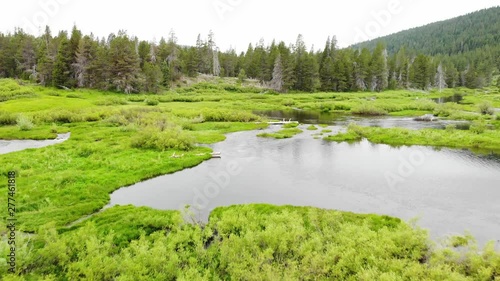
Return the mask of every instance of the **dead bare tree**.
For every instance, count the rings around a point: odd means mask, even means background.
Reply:
[[[278,92],[282,92],[283,90],[284,83],[283,78],[283,68],[280,55],[279,54],[276,58],[273,70],[273,76],[272,78],[270,88]]]
[[[445,74],[442,65],[442,63],[441,62],[438,66],[435,78],[435,83],[440,92],[442,91],[442,89],[447,87]]]
[[[216,46],[214,51],[213,49],[213,75],[216,76],[220,76],[220,73],[221,69],[219,60],[218,55],[219,50]]]

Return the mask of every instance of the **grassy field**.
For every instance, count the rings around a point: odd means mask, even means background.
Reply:
[[[327,136],[330,141],[356,141],[366,137],[372,142],[400,145],[414,144],[496,150],[500,148],[500,118],[493,108],[500,108],[500,95],[497,88],[479,90],[449,89],[442,93],[432,92],[392,91],[380,93],[292,93],[280,95],[254,87],[238,87],[217,82],[197,84],[156,95],[130,95],[89,90],[68,91],[29,85],[20,85],[16,80],[0,80],[0,139],[54,139],[58,133],[71,132],[71,138],[58,145],[0,155],[0,181],[7,182],[8,170],[18,172],[16,198],[18,230],[36,234],[29,235],[18,232],[18,274],[6,276],[7,267],[0,257],[0,277],[4,280],[328,280],[493,280],[500,278],[500,258],[491,245],[481,251],[472,246],[465,252],[456,252],[452,246],[443,249],[433,247],[426,233],[394,218],[374,215],[363,215],[307,208],[254,205],[220,208],[212,213],[209,223],[205,225],[186,222],[186,215],[178,211],[161,211],[130,206],[113,207],[95,215],[87,221],[68,228],[68,224],[99,210],[109,202],[109,193],[121,187],[197,165],[210,157],[211,149],[199,145],[223,141],[226,133],[267,128],[266,119],[253,114],[253,110],[291,110],[295,108],[335,114],[414,116],[430,113],[446,118],[473,121],[470,131],[460,131],[450,127],[445,130],[418,130],[368,128],[351,125],[346,133]],[[289,124],[280,131],[261,137],[288,138],[302,132],[295,124]],[[464,95],[463,104],[437,104],[433,99],[454,94]],[[0,252],[4,258],[8,254],[6,225],[0,223]],[[332,133],[323,125],[307,127],[318,135]],[[7,203],[7,188],[2,184],[0,200]],[[467,239],[457,238],[452,245],[467,244]],[[6,211],[0,216],[5,223]]]

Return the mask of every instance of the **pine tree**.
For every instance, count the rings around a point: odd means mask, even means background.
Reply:
[[[140,68],[139,58],[135,50],[135,44],[124,32],[120,32],[117,37],[113,38],[110,43],[109,54],[109,72],[111,79],[111,84],[114,89],[118,91],[122,91],[126,93],[130,93],[138,90],[137,80]]]
[[[71,87],[71,73],[70,68],[72,59],[71,48],[68,40],[64,36],[60,42],[59,48],[54,64],[52,75],[53,78],[52,83],[54,87]]]
[[[334,79],[335,72],[334,61],[334,54],[336,46],[331,42],[330,38],[328,38],[324,49],[322,55],[321,53],[321,58],[319,66],[319,77],[321,84],[321,91],[331,91],[335,90]]]
[[[146,61],[144,64],[144,68],[143,72],[145,77],[144,90],[147,92],[153,93],[157,93],[159,92],[161,83],[163,78],[162,76],[162,72],[159,66],[158,65],[151,62]]]
[[[151,49],[151,45],[146,41],[141,41],[138,46],[138,54],[140,62],[140,68],[143,69],[146,62],[150,61],[151,56],[150,55]]]
[[[76,57],[76,62],[72,66],[76,81],[78,87],[90,87],[89,80],[89,72],[88,74],[89,66],[92,61],[96,56],[96,49],[92,37],[86,36],[82,38],[79,44]]]
[[[238,75],[238,83],[241,84],[247,79],[247,75],[245,69],[241,69]]]
[[[196,48],[190,46],[187,50],[185,62],[185,66],[186,74],[190,77],[196,77],[198,68],[197,52]]]
[[[385,90],[388,86],[388,78],[387,51],[382,43],[379,43],[373,53],[370,68],[371,69],[370,84],[371,84],[370,89],[373,91],[381,91]]]
[[[52,76],[54,64],[54,57],[51,51],[52,36],[49,28],[47,27],[43,36],[39,40],[39,45],[37,58],[38,79],[41,84],[45,86],[48,85],[52,85]]]
[[[411,84],[416,88],[425,90],[429,88],[431,84],[431,77],[433,77],[432,66],[431,68],[430,60],[428,57],[420,53],[415,59],[411,67],[410,72],[410,76]]]
[[[358,91],[364,91],[368,89],[368,85],[370,72],[370,68],[371,54],[367,48],[363,48],[363,49],[355,54],[353,74],[353,90]]]
[[[464,86],[471,89],[478,88],[479,84],[478,74],[474,64],[470,64],[464,74],[465,81],[464,82]]]

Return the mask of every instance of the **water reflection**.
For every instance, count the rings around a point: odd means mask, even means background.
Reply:
[[[348,116],[341,114],[312,112],[299,110],[279,111],[281,110],[268,110],[264,111],[254,111],[255,114],[273,119],[282,120],[282,119],[296,121],[305,124],[332,124],[347,126],[351,121],[363,126],[378,127],[388,128],[399,127],[411,129],[423,129],[427,128],[442,129],[446,128],[447,125],[453,125],[458,129],[468,130],[470,126],[469,122],[463,121],[445,120],[441,120],[430,122],[423,122],[415,121],[414,118],[406,117],[392,117],[388,116],[372,117]]]

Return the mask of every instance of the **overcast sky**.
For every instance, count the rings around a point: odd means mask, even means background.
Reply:
[[[174,30],[181,45],[194,45],[198,34],[205,38],[211,29],[215,34],[215,41],[222,51],[234,47],[238,52],[245,51],[249,43],[254,44],[263,38],[266,45],[274,39],[291,43],[295,42],[298,34],[302,34],[308,46],[314,45],[315,49],[322,48],[328,36],[336,35],[340,48],[357,42],[469,13],[474,11],[499,5],[499,0],[454,1],[420,0],[355,0],[343,1],[321,0],[274,0],[180,0],[176,1],[136,0],[107,1],[100,0],[3,0],[0,12],[0,32],[12,32],[15,27],[21,27],[27,32],[38,35],[45,25],[49,25],[54,35],[60,30],[70,30],[74,24],[87,35],[91,32],[98,36],[106,36],[121,29],[144,40],[159,40],[162,36],[167,37],[170,30]]]

